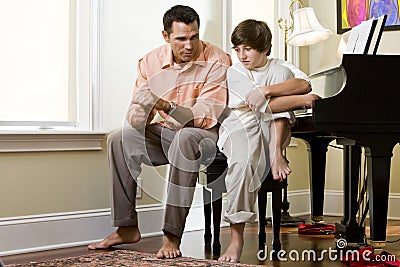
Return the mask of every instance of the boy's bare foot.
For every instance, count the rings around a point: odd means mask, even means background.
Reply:
[[[180,244],[181,240],[177,237],[171,234],[166,233],[163,238],[163,244],[159,251],[157,252],[156,257],[160,259],[166,258],[170,259],[171,258],[181,257],[181,252],[179,249]]]
[[[138,226],[121,226],[123,227],[118,227],[118,229],[103,240],[99,242],[88,245],[88,249],[107,249],[113,246],[118,245],[125,244],[134,243],[138,242],[141,238],[141,235]]]
[[[231,233],[231,238],[230,243],[227,249],[224,254],[220,257],[219,257],[218,261],[224,262],[237,263],[239,262],[244,244],[243,233],[245,225],[244,223],[240,223],[236,224],[232,224],[230,225]]]
[[[291,170],[286,159],[279,153],[277,153],[271,162],[272,162],[271,171],[272,171],[273,179],[279,181],[287,178],[287,176],[291,174]]]
[[[242,253],[243,243],[233,243],[231,242],[223,255],[219,257],[218,261],[224,262],[237,263],[239,262],[240,258]]]

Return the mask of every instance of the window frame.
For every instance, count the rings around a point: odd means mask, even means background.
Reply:
[[[47,151],[93,150],[102,150],[102,142],[107,132],[102,129],[102,95],[100,83],[100,18],[102,6],[102,0],[93,0],[83,1],[71,0],[76,6],[76,77],[77,123],[53,122],[40,122],[40,127],[37,127],[37,122],[22,122],[26,125],[21,126],[21,122],[9,122],[8,126],[0,125],[0,152],[24,152]]]

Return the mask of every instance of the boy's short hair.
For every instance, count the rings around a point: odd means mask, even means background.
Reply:
[[[231,37],[231,41],[234,46],[245,45],[249,46],[259,52],[267,51],[267,55],[270,55],[272,46],[271,42],[272,38],[272,34],[266,22],[254,20],[255,19],[248,19],[238,24],[232,33]]]
[[[172,26],[173,22],[182,22],[186,24],[187,25],[196,21],[199,29],[200,25],[200,21],[198,13],[192,8],[188,6],[180,5],[175,5],[165,12],[164,16],[163,17],[163,23],[164,29],[169,35],[172,31]]]

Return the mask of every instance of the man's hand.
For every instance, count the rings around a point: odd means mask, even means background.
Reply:
[[[145,126],[150,114],[150,111],[142,106],[138,104],[132,104],[129,106],[128,113],[128,118],[127,118],[129,123],[132,127],[137,128],[143,127]]]
[[[131,104],[128,110],[128,116],[127,118],[130,125],[135,128],[144,127],[150,119],[150,117],[154,110],[162,110],[167,113],[171,109],[169,102],[159,98],[148,89],[143,88],[139,88],[136,92],[132,99]]]
[[[261,110],[262,106],[265,105],[266,101],[267,101],[264,94],[258,89],[254,89],[256,90],[251,90],[246,96],[245,100],[246,102],[253,111],[259,111],[263,112],[266,110]]]
[[[155,95],[148,89],[139,89],[136,93],[132,100],[132,104],[137,104],[143,107],[147,110],[147,109],[152,110],[150,109],[162,110],[166,112],[168,112],[170,107],[169,106],[169,102],[166,101],[160,98]]]
[[[143,107],[143,108],[150,109],[154,108],[155,104],[157,101],[157,97],[148,89],[142,89],[140,87],[133,97],[131,103],[139,105]]]

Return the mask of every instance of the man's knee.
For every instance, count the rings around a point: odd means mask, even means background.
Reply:
[[[184,128],[180,130],[175,138],[176,143],[180,148],[181,152],[185,153],[192,152],[198,153],[200,152],[207,155],[211,153],[215,155],[217,149],[216,146],[216,139],[215,141],[211,133],[207,132],[209,131],[193,128]]]
[[[208,158],[214,158],[217,150],[216,143],[217,136],[217,132],[208,131],[196,128],[183,128],[177,132],[171,144],[170,148],[168,152],[168,158],[173,166],[181,170],[189,172],[197,172],[200,165],[203,162]]]
[[[176,138],[177,136],[181,142],[185,142],[190,141],[197,140],[199,139],[197,134],[198,130],[197,128],[186,127],[188,128],[183,128],[177,132]]]
[[[107,143],[108,147],[110,147],[114,144],[116,143],[120,143],[122,139],[122,129],[116,129],[109,134],[107,138]]]

